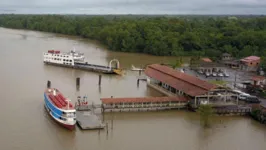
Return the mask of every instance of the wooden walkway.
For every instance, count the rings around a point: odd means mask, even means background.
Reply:
[[[186,107],[188,103],[188,99],[186,97],[182,96],[177,96],[173,97],[147,97],[127,98],[103,98],[101,99],[102,103],[101,107],[104,112],[113,111],[151,111],[162,110],[177,109],[184,108]]]
[[[232,105],[232,106],[216,107],[214,107],[214,112],[219,115],[246,115],[250,113],[251,111],[251,107],[247,106],[242,106]]]

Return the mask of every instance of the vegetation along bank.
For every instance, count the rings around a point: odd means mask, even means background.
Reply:
[[[112,15],[106,16],[72,15],[6,15],[0,15],[0,26],[9,28],[22,29],[26,29],[71,35],[75,35],[100,41],[111,50],[127,52],[134,52],[145,53],[155,55],[175,56],[186,55],[208,56],[216,60],[224,52],[229,53],[238,58],[251,55],[257,55],[262,57],[266,57],[266,17],[262,16],[251,17],[247,16],[239,16],[235,17],[223,16],[142,16],[116,16]]]

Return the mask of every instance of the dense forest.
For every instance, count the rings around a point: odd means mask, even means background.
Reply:
[[[0,26],[9,28],[26,29],[80,36],[100,41],[111,50],[117,51],[146,53],[156,55],[170,55],[174,56],[187,55],[208,56],[216,60],[222,53],[227,52],[238,58],[250,55],[266,56],[266,17],[262,16],[250,17],[208,16],[183,17],[177,16],[158,16],[152,17],[146,16],[139,16],[135,17],[130,15],[121,17],[117,16],[89,16],[83,15],[79,16],[63,15],[0,15]]]

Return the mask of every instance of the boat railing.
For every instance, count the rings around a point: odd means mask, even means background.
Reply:
[[[65,113],[60,116],[66,119],[69,118],[76,118],[76,114],[72,114],[70,115],[69,113]]]

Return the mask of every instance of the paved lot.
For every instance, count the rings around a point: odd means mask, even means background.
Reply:
[[[223,70],[227,70],[226,71],[229,75],[229,77],[207,77],[203,74],[200,74],[197,72],[188,68],[185,69],[185,73],[195,76],[196,76],[201,79],[206,80],[214,80],[219,79],[217,80],[222,80],[226,81],[230,83],[235,82],[236,79],[236,82],[240,82],[250,80],[251,76],[252,76],[255,74],[253,73],[241,71],[237,71],[230,68],[225,68],[224,66]]]
[[[266,107],[266,99],[264,98],[260,98],[261,102],[261,105],[265,107]]]
[[[214,80],[222,80],[228,82],[227,86],[234,88],[235,78],[236,78],[237,87],[241,87],[241,85],[240,83],[244,81],[248,81],[252,78],[251,77],[255,75],[255,73],[253,73],[242,71],[237,71],[233,69],[225,67],[222,69],[227,71],[226,72],[229,74],[229,77],[208,77],[206,78],[204,74],[200,74],[197,72],[188,68],[185,68],[185,73],[195,76],[203,80],[209,81]],[[265,108],[266,106],[266,99],[264,98],[260,98],[261,102],[261,106],[262,104]],[[244,90],[240,88],[239,88],[238,89],[242,91]]]

